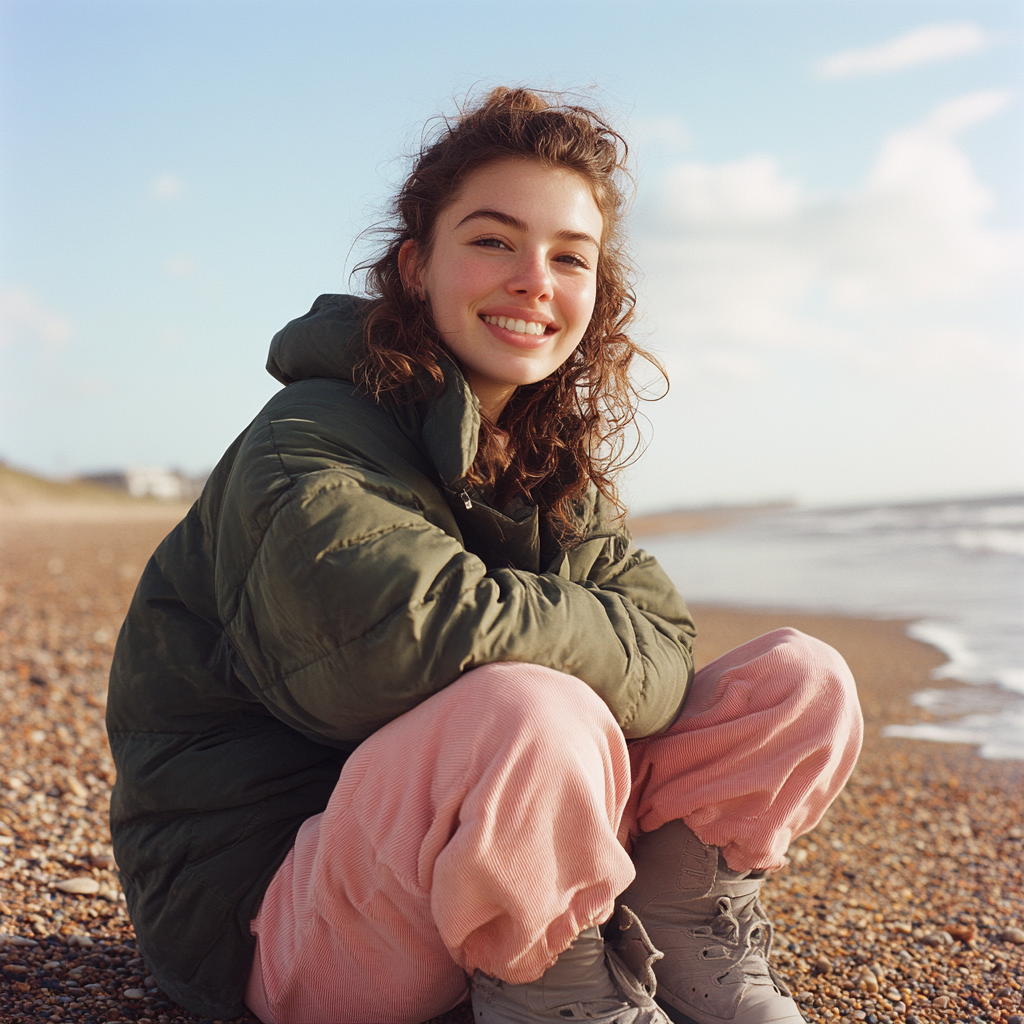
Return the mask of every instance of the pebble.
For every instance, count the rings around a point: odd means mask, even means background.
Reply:
[[[906,639],[899,623],[830,619],[775,621],[758,613],[758,622],[734,617],[730,647],[784,623],[814,634],[841,650],[857,677],[868,723],[863,754],[850,782],[816,831],[796,841],[789,866],[769,878],[762,898],[778,933],[773,964],[799,995],[801,1011],[811,1024],[968,1022],[977,1014],[989,1024],[1023,1024],[1019,985],[1024,976],[1024,946],[1008,934],[1023,927],[1017,873],[1024,859],[1024,762],[980,759],[971,748],[878,738],[878,725],[915,715],[909,695],[928,686],[937,654]],[[185,1011],[159,990],[140,957],[122,898],[67,895],[50,882],[90,874],[102,889],[118,890],[107,824],[109,791],[115,777],[103,733],[103,699],[112,646],[136,583],[118,567],[144,564],[169,527],[160,523],[149,526],[4,527],[0,569],[0,679],[0,732],[4,737],[0,781],[0,833],[13,837],[2,845],[0,925],[9,966],[29,965],[26,975],[4,972],[0,981],[0,1021],[41,1021],[50,1006],[74,1023],[136,1017],[162,1024],[197,1024],[205,1018]],[[869,964],[881,969],[878,994],[857,987]],[[949,927],[976,928],[976,950],[952,938]],[[460,1007],[432,1024],[472,1024],[472,1015]],[[711,652],[714,630],[706,614],[702,626],[706,654],[716,657],[728,647]],[[970,838],[958,826],[965,810],[982,825]],[[60,557],[65,565],[59,577],[45,571],[50,557]],[[66,781],[71,771],[89,793],[78,797]],[[939,930],[946,933],[933,948],[920,940]],[[952,998],[944,1010],[930,1004],[943,993]],[[143,999],[129,999],[122,985],[143,991]],[[48,679],[45,688],[28,681],[34,673]],[[109,548],[110,561],[96,560],[99,550]],[[31,731],[41,732],[41,743],[29,742]],[[236,1024],[257,1024],[247,1013]]]
[[[51,883],[51,888],[57,889],[65,893],[83,895],[90,895],[97,894],[100,889],[100,884],[96,879],[89,877],[82,876]]]
[[[859,981],[859,988],[864,991],[871,993],[878,993],[880,988],[877,977],[872,972],[866,972],[861,977]]]
[[[832,968],[832,962],[825,957],[819,956],[813,961],[812,968],[816,973],[821,974],[829,973]]]
[[[966,943],[973,942],[977,936],[977,928],[973,925],[957,925],[947,925],[944,930],[948,934],[955,940]]]
[[[116,778],[102,719],[112,650],[142,567],[174,522],[163,519],[137,523],[7,522],[0,499],[0,799],[0,966],[21,969],[0,971],[0,1022],[15,1024],[47,1020],[79,1023],[141,1018],[160,1024],[196,1024],[204,1017],[185,1010],[159,990],[139,955],[118,882],[108,827],[110,789]],[[62,561],[59,576],[46,571],[49,559]],[[258,1024],[254,1015],[245,1012],[236,1024]],[[131,999],[122,986],[140,994]]]
[[[90,794],[88,788],[78,779],[72,775],[68,775],[65,781],[67,791],[73,795],[80,798],[87,798]]]
[[[943,995],[935,998],[932,1002],[932,1006],[941,1009],[945,1009],[949,1004],[949,998]]]
[[[928,933],[923,936],[921,940],[924,944],[935,947],[946,945],[951,945],[954,941],[951,935],[945,929]]]
[[[1003,929],[1001,936],[1004,941],[1017,945],[1024,944],[1024,930],[1014,927]]]
[[[146,994],[145,990],[141,988],[131,988],[124,990],[123,995],[126,999],[137,1000],[142,999]]]

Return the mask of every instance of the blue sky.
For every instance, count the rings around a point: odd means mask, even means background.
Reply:
[[[1018,0],[701,0],[697,2],[417,3],[5,1],[0,3],[0,457],[52,475],[130,465],[208,469],[278,386],[263,370],[269,337],[322,292],[359,289],[348,273],[368,248],[356,236],[379,219],[428,118],[499,82],[569,90],[603,106],[634,144],[638,189],[631,228],[642,284],[643,334],[670,367],[670,396],[646,409],[650,447],[629,478],[637,508],[773,498],[828,502],[988,493],[1024,488],[1024,317],[1022,303],[1024,5]]]

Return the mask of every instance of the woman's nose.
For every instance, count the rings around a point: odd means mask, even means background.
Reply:
[[[553,284],[546,258],[541,253],[522,253],[511,275],[506,283],[506,288],[510,293],[535,299],[550,299],[553,295]]]

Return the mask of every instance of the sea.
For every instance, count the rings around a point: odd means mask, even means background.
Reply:
[[[972,744],[983,757],[1024,759],[1024,494],[972,499],[838,508],[771,508],[733,518],[717,529],[644,537],[641,544],[658,558],[688,602],[743,608],[770,608],[909,620],[908,636],[936,647],[948,660],[933,672],[935,678],[964,684],[923,689],[913,697],[916,704],[936,716],[929,723],[885,726],[882,735]]]

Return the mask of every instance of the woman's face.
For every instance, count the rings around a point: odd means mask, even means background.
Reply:
[[[483,167],[470,176],[456,200],[437,219],[431,253],[421,265],[414,242],[406,242],[399,259],[406,287],[426,298],[442,339],[459,361],[484,413],[494,422],[517,386],[542,380],[560,367],[580,343],[593,314],[603,219],[586,181],[572,170],[546,167],[532,160],[507,159]]]

